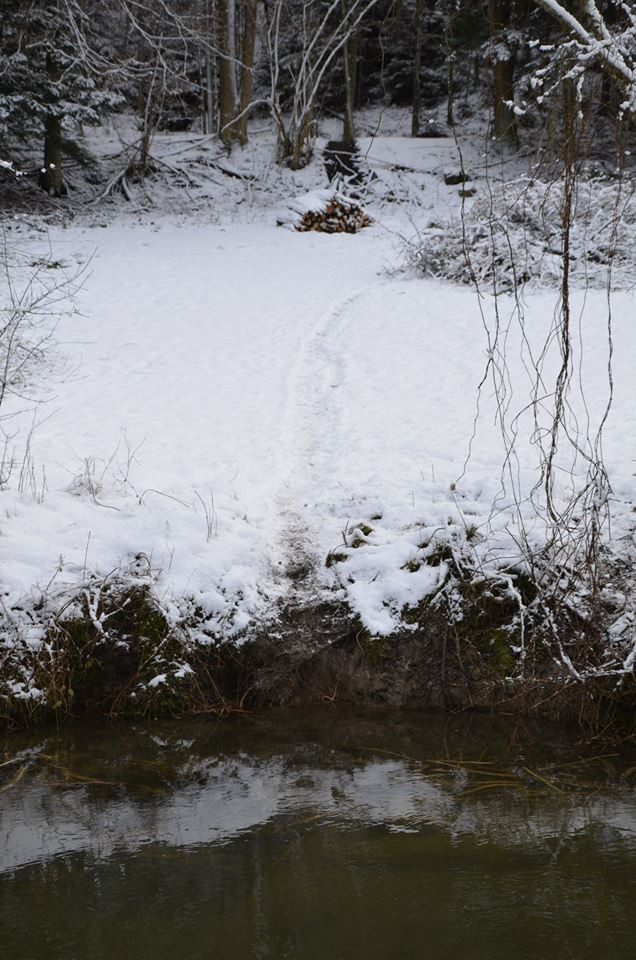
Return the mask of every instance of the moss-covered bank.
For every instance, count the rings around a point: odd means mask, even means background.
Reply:
[[[97,603],[87,595],[82,612],[53,621],[42,643],[35,647],[17,639],[0,661],[0,724],[14,726],[85,716],[131,717],[229,713],[267,706],[342,703],[403,708],[451,710],[476,709],[512,714],[529,714],[585,728],[591,734],[626,738],[636,736],[636,684],[633,676],[578,676],[564,672],[543,635],[546,624],[527,616],[521,625],[518,601],[489,584],[472,581],[465,585],[461,617],[442,603],[425,602],[404,614],[404,629],[389,637],[371,637],[343,603],[325,601],[286,606],[275,619],[239,642],[196,642],[191,624],[173,625],[146,585],[115,583],[100,591]],[[530,608],[534,590],[530,582],[518,581],[517,586]],[[568,626],[574,637],[578,628],[574,620]],[[595,639],[587,636],[588,655]]]

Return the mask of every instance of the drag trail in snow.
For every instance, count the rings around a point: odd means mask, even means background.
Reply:
[[[374,282],[369,282],[346,293],[328,306],[315,321],[300,347],[287,384],[278,454],[280,490],[273,500],[274,520],[281,525],[279,536],[283,556],[278,562],[285,574],[295,581],[295,589],[306,598],[315,592],[316,585],[312,576],[324,561],[324,556],[318,546],[321,542],[321,519],[315,511],[308,509],[310,500],[315,500],[317,490],[323,490],[337,478],[342,467],[337,458],[337,440],[343,429],[343,406],[342,393],[347,365],[356,361],[342,350],[343,332],[354,304],[371,295],[378,285],[377,277]]]

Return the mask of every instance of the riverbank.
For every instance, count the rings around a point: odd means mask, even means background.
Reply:
[[[519,632],[514,608],[496,599],[466,604],[462,622],[453,621],[446,608],[422,609],[415,630],[411,624],[387,637],[371,636],[343,602],[322,601],[282,608],[276,621],[242,643],[192,641],[192,630],[174,628],[153,600],[148,588],[122,583],[102,593],[101,610],[108,622],[108,631],[98,630],[94,618],[60,620],[41,647],[20,650],[14,664],[29,675],[40,696],[15,696],[5,680],[0,726],[15,729],[54,721],[63,724],[80,718],[141,719],[202,716],[221,717],[279,708],[351,706],[373,709],[484,713],[534,722],[552,722],[598,741],[636,741],[636,687],[629,673],[622,679],[600,672],[576,678],[557,663],[543,635],[534,634],[528,621],[526,640],[533,657],[526,676],[519,675],[509,647]],[[588,638],[587,660],[604,657],[603,633]]]

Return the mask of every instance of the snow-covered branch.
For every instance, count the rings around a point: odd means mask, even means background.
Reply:
[[[552,16],[573,35],[579,48],[579,58],[586,62],[597,60],[601,67],[615,79],[626,95],[621,107],[621,112],[636,112],[636,17],[633,10],[627,4],[621,3],[617,4],[622,15],[622,23],[611,30],[594,0],[580,0],[580,16],[577,17],[556,0],[535,0],[536,4]]]

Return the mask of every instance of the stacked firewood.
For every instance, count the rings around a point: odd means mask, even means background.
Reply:
[[[288,225],[301,232],[314,231],[329,233],[343,232],[348,233],[355,233],[359,230],[370,225],[372,221],[356,200],[338,193],[326,190],[300,197],[290,202],[291,214],[278,220],[280,225]]]

